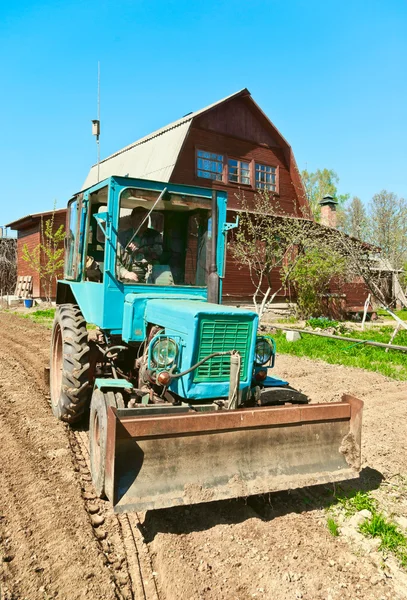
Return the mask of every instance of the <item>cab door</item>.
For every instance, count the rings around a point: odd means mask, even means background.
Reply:
[[[83,194],[79,194],[68,203],[67,230],[65,241],[65,253],[64,276],[65,279],[77,281],[82,279],[83,246],[85,227],[86,213],[83,209]]]

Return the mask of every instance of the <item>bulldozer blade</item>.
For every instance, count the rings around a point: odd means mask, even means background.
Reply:
[[[360,468],[361,422],[363,402],[351,396],[344,395],[341,402],[291,406],[163,415],[131,415],[131,409],[116,409],[109,406],[105,471],[105,491],[116,512],[138,511],[227,499],[356,478]]]

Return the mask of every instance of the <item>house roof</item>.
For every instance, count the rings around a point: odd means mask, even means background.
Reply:
[[[262,116],[272,128],[280,143],[291,153],[291,147],[252,98],[248,89],[245,88],[197,111],[189,113],[180,119],[169,124],[134,142],[103,160],[99,164],[99,180],[101,181],[113,175],[124,176],[135,178],[152,179],[157,181],[168,182],[171,176],[180,152],[189,131],[191,124],[194,119],[224,103],[239,97],[249,97],[252,103]],[[82,191],[98,182],[98,165],[94,164],[91,169],[82,187]]]
[[[52,210],[48,211],[35,213],[27,215],[5,225],[5,227],[11,228],[13,230],[18,230],[24,228],[43,217],[55,213],[60,213],[67,210],[65,207],[60,209]]]
[[[325,238],[333,240],[342,238],[351,242],[356,246],[366,251],[376,252],[381,252],[381,248],[347,234],[337,229],[321,223],[317,222],[313,219],[308,217],[300,217],[292,215],[280,214],[276,214],[271,212],[266,216],[277,221],[287,221],[303,223],[304,229],[310,233],[308,234],[321,238]],[[392,269],[388,260],[380,258],[376,258],[374,259],[380,267],[376,270],[392,270]],[[236,213],[250,213],[255,214],[255,210],[251,208],[231,208],[227,210]]]
[[[126,176],[134,178],[152,179],[156,181],[168,182],[193,119],[198,116],[231,99],[249,93],[247,89],[243,89],[206,107],[194,112],[189,113],[180,119],[165,126],[136,141],[101,161],[99,165],[99,181],[113,175]],[[94,164],[91,169],[82,187],[82,191],[97,183],[97,173],[98,165]]]

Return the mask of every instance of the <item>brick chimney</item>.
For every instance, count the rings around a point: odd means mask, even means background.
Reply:
[[[327,195],[318,203],[321,207],[321,212],[320,223],[324,225],[332,228],[336,228],[337,224],[337,217],[336,208],[338,203],[331,195]]]

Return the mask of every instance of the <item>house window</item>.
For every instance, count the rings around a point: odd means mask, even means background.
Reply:
[[[277,168],[257,163],[255,165],[255,178],[256,188],[271,191],[276,193],[277,187]]]
[[[229,159],[228,162],[228,178],[229,182],[239,183],[243,184],[250,185],[250,163],[239,160]]]
[[[217,180],[221,181],[223,173],[223,155],[208,152],[199,150],[197,152],[197,175],[204,178],[209,179]]]

